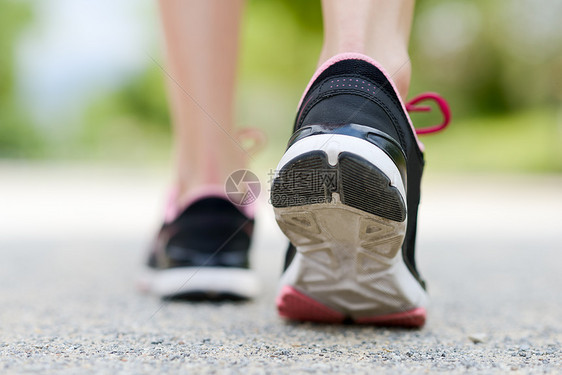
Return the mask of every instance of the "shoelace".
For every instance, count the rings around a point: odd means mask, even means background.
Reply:
[[[432,100],[436,102],[443,116],[443,120],[441,124],[420,128],[416,129],[416,134],[423,135],[438,132],[444,130],[449,125],[451,118],[451,113],[450,108],[446,100],[436,93],[428,92],[419,95],[410,100],[406,105],[406,110],[409,112],[426,112],[431,111],[432,107],[425,105],[416,105],[419,103],[428,100]]]

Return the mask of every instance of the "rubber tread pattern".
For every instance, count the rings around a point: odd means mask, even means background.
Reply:
[[[363,158],[358,157],[351,153],[345,152],[340,154],[338,166],[340,170],[341,186],[340,196],[342,203],[369,213],[395,221],[402,222],[406,219],[406,210],[404,202],[397,188],[392,186],[388,177],[377,168]]]
[[[378,168],[360,156],[345,151],[339,155],[339,162],[335,167],[330,165],[326,154],[319,150],[306,153],[294,159],[285,165],[273,181],[271,195],[271,203],[276,208],[300,206],[310,204],[330,203],[332,199],[332,193],[340,193],[341,203],[383,218],[395,221],[402,222],[406,219],[406,205],[398,189],[391,185],[390,179]]]

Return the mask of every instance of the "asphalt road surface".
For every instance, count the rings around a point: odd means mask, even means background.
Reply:
[[[90,373],[125,374],[173,372],[204,373],[424,373],[428,372],[541,373],[562,373],[562,176],[425,176],[419,228],[418,256],[420,268],[428,283],[432,302],[426,327],[419,330],[286,323],[277,317],[274,307],[275,289],[286,244],[265,201],[267,187],[263,188],[252,261],[263,282],[263,294],[255,301],[241,304],[165,303],[137,292],[134,284],[144,259],[146,248],[159,223],[167,176],[153,171],[72,166],[0,164],[0,373]]]

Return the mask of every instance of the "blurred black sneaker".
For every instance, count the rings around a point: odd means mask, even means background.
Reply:
[[[424,283],[417,270],[414,256],[417,210],[420,197],[420,184],[424,163],[422,148],[407,112],[390,77],[374,60],[359,54],[343,54],[334,57],[319,68],[310,83],[300,104],[292,137],[276,171],[271,190],[271,200],[279,226],[291,241],[277,301],[280,316],[293,320],[335,323],[347,321],[370,324],[420,327],[425,323],[428,300]],[[419,100],[436,99],[447,120],[440,128],[447,126],[449,114],[447,104],[432,93],[411,103],[411,110],[427,110],[429,107],[415,107]]]
[[[253,232],[254,222],[253,215],[242,207],[234,205],[220,189],[209,188],[202,194],[193,197],[188,205],[179,212],[174,212],[173,204],[169,207],[166,220],[162,226],[152,246],[145,273],[139,283],[140,289],[168,299],[201,300],[243,300],[255,297],[259,291],[259,284],[256,275],[249,268],[249,253]]]

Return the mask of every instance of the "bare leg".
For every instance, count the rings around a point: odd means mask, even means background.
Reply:
[[[358,52],[369,56],[381,63],[394,80],[402,97],[406,97],[408,91],[411,73],[411,67],[408,52],[408,45],[415,0],[322,0],[323,10],[325,37],[323,48],[320,59],[320,64],[336,54],[347,52]]]
[[[223,184],[230,173],[245,166],[245,154],[237,142],[233,140],[233,123],[235,78],[238,52],[239,23],[244,0],[159,0],[166,41],[168,62],[167,66],[169,95],[173,122],[176,162],[180,204],[189,191],[204,184]]]

